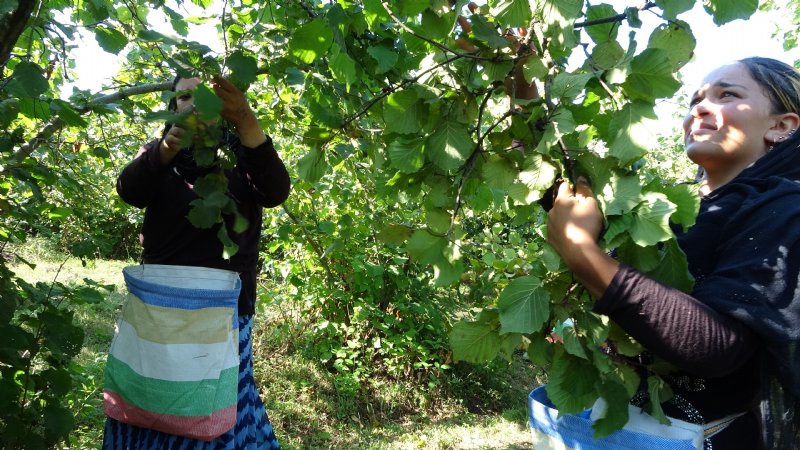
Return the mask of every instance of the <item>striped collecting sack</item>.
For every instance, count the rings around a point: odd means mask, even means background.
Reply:
[[[656,450],[699,450],[703,448],[704,428],[700,425],[692,424],[671,418],[671,425],[663,425],[637,407],[629,406],[629,422],[621,429],[602,439],[594,440],[592,425],[598,411],[587,410],[577,414],[566,414],[559,416],[558,412],[547,396],[544,385],[532,391],[529,396],[528,403],[529,416],[534,450],[639,450],[643,449]],[[594,409],[604,409],[603,403],[596,403]]]
[[[146,264],[123,268],[123,274],[129,292],[110,348],[105,372],[104,407],[106,415],[122,422],[171,434],[209,441],[231,429],[235,425],[239,364],[238,343],[237,304],[241,283],[237,273],[224,270],[195,267]]]

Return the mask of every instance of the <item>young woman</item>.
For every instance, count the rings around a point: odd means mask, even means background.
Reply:
[[[232,218],[225,223],[230,237],[240,248],[229,260],[223,259],[223,248],[217,235],[220,224],[206,230],[197,228],[187,220],[190,204],[197,197],[192,188],[195,180],[209,170],[198,166],[193,159],[191,148],[181,148],[181,142],[186,130],[178,126],[169,127],[162,139],[155,140],[142,147],[135,158],[120,174],[117,181],[117,190],[123,201],[146,210],[141,235],[143,250],[142,263],[209,267],[238,272],[241,279],[241,294],[238,302],[239,326],[239,389],[236,426],[210,443],[133,426],[108,418],[106,423],[103,449],[216,449],[235,450],[275,449],[279,447],[253,379],[251,328],[255,305],[258,244],[261,233],[262,208],[279,206],[287,197],[290,187],[289,176],[270,139],[264,133],[244,94],[226,79],[213,79],[212,87],[223,102],[221,116],[235,128],[235,132],[225,133],[223,138],[236,156],[236,167],[224,173],[228,179],[228,193],[235,201],[239,212],[250,224],[243,233],[233,232]],[[170,104],[170,109],[180,112],[193,106],[192,92],[201,81],[196,78],[177,78],[173,91],[187,91]]]
[[[722,429],[708,431],[706,449],[800,449],[796,403],[800,393],[800,163],[800,73],[782,62],[764,58],[748,58],[713,70],[694,94],[683,124],[687,156],[706,172],[697,224],[678,238],[697,284],[690,295],[660,284],[609,256],[596,244],[604,222],[587,180],[580,179],[574,188],[563,182],[549,216],[548,239],[574,273],[597,300],[593,311],[610,317],[653,353],[674,364],[680,370],[667,379],[676,395],[663,407],[668,415],[702,425],[725,418]]]

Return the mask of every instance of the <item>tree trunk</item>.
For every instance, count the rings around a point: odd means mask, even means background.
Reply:
[[[0,17],[0,75],[4,71],[5,66],[16,43],[19,37],[27,27],[29,19],[32,14],[37,3],[37,0],[18,0],[17,9]]]

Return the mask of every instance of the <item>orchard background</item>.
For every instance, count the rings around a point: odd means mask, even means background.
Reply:
[[[667,283],[689,290],[692,282],[668,224],[691,227],[699,200],[690,183],[694,169],[682,157],[680,136],[654,136],[655,104],[679,92],[678,70],[691,59],[697,40],[682,15],[695,6],[695,0],[659,0],[625,8],[577,0],[490,0],[473,12],[463,0],[191,1],[202,13],[188,15],[183,2],[90,0],[6,0],[0,6],[0,337],[0,442],[3,448],[97,448],[102,432],[102,369],[122,295],[120,267],[138,262],[141,211],[123,204],[114,191],[115,177],[142,144],[160,134],[174,74],[230,77],[243,87],[292,174],[293,190],[284,206],[266,211],[261,247],[256,373],[280,439],[287,448],[467,448],[466,440],[448,437],[446,429],[470,430],[470,414],[504,418],[526,433],[525,393],[547,381],[552,399],[564,413],[585,409],[600,395],[609,400],[611,414],[597,425],[598,435],[617,429],[627,419],[626,403],[640,379],[620,356],[636,354],[641,348],[606,320],[589,312],[591,300],[543,240],[548,190],[558,178],[589,177],[607,219],[602,243],[622,260]],[[64,90],[85,67],[74,66],[77,33],[91,33],[104,51],[123,60],[111,84]],[[794,18],[791,29],[775,32],[787,49],[796,47],[797,1],[705,0],[704,8],[717,24],[748,18],[760,9],[777,9]],[[525,443],[502,441],[507,432],[484,421],[475,426],[490,437],[469,448],[517,448]],[[225,47],[220,52],[187,38],[197,24],[214,24]],[[200,202],[196,220],[214,223],[222,212]],[[157,32],[149,20],[155,11],[168,17],[171,32]],[[661,21],[650,34],[640,33],[642,14]],[[654,399],[667,397],[656,374],[649,382]],[[536,86],[534,98],[520,98],[517,89],[524,82]],[[217,115],[216,102],[198,100],[197,109]],[[469,33],[460,27],[459,14],[472,24]],[[446,423],[419,432],[419,423]]]

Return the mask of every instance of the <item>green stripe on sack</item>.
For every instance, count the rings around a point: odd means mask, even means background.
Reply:
[[[192,310],[148,305],[136,296],[129,293],[128,299],[122,312],[122,318],[133,326],[141,338],[149,341],[165,344],[197,343],[201,344],[223,342],[228,340],[228,333],[232,327],[233,308],[213,307]]]
[[[204,416],[236,404],[238,392],[238,366],[225,369],[221,372],[219,379],[180,382],[161,380],[144,377],[136,373],[124,363],[109,355],[105,372],[105,389],[118,393],[126,402],[139,408],[158,413],[180,416]]]

